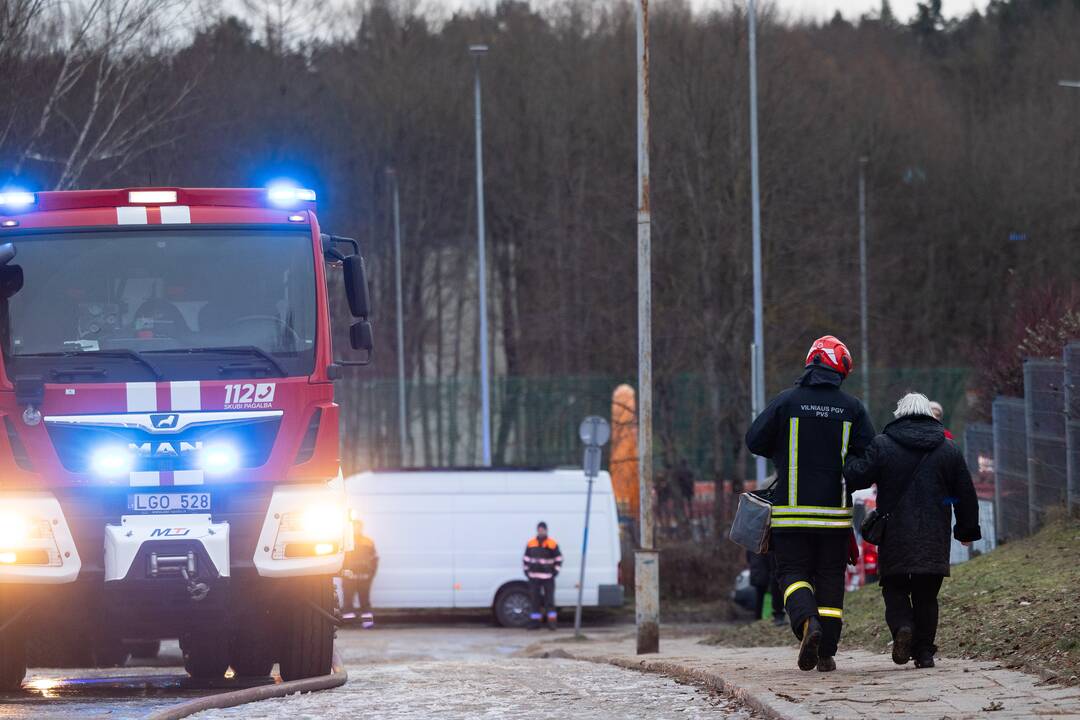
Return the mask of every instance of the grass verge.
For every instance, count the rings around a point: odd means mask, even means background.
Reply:
[[[1080,564],[1076,558],[1080,545],[1080,522],[1056,518],[1036,535],[1001,546],[993,552],[954,567],[939,596],[941,608],[937,642],[940,655],[999,661],[1003,666],[1051,676],[1061,683],[1080,684]],[[849,593],[845,599],[843,644],[880,652],[886,650],[892,640],[884,621],[884,607],[877,584]],[[789,628],[775,628],[768,620],[725,628],[704,641],[710,644],[738,646],[775,646],[796,644]]]

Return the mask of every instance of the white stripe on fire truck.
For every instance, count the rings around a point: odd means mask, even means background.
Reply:
[[[161,224],[191,224],[190,210],[190,206],[160,206]]]
[[[148,223],[146,206],[127,206],[125,207],[117,207],[117,225],[144,224]]]
[[[154,471],[134,471],[129,474],[129,484],[133,487],[139,487],[160,486],[160,472]]]
[[[204,471],[200,470],[177,470],[173,472],[173,484],[177,486],[184,485],[200,485],[204,483]]]
[[[157,388],[155,383],[151,382],[128,382],[126,388],[127,412],[157,412]]]
[[[172,381],[170,385],[171,411],[201,411],[201,381]]]

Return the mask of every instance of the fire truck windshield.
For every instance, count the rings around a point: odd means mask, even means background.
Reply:
[[[112,382],[147,378],[148,373],[175,380],[235,371],[273,375],[305,375],[313,369],[316,328],[315,260],[310,232],[251,228],[211,229],[189,226],[182,229],[70,231],[11,237],[18,251],[14,263],[23,268],[23,286],[12,298],[0,302],[0,341],[10,377],[16,372],[68,377],[77,382]]]

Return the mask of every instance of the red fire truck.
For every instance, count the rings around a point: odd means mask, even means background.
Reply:
[[[338,408],[332,383],[345,365],[364,364],[373,347],[364,266],[356,241],[319,232],[313,192],[290,184],[260,189],[155,188],[32,193],[0,191],[0,679],[0,690],[17,689],[26,672],[25,643],[67,635],[108,663],[125,639],[179,638],[188,672],[198,678],[267,675],[276,661],[285,680],[329,673],[335,624],[331,579],[352,543],[339,464]],[[341,269],[350,312],[350,360],[336,360],[332,352],[326,266]]]

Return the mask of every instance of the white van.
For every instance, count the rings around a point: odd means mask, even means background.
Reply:
[[[558,542],[565,560],[556,582],[556,603],[563,607],[576,605],[586,500],[587,480],[582,470],[548,470],[479,469],[473,470],[416,470],[367,472],[347,478],[346,487],[353,516],[363,521],[365,534],[374,541],[381,561],[372,588],[372,604],[377,608],[491,608],[501,625],[518,628],[528,623],[530,600],[522,563],[526,542],[534,536],[538,521],[547,521],[550,536]],[[619,585],[620,541],[616,507],[609,474],[603,471],[594,482],[583,605],[588,606],[620,606],[623,601],[623,588]]]

